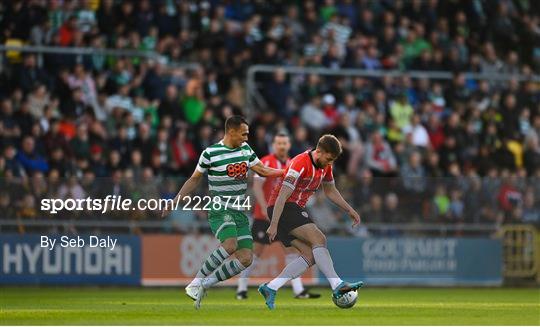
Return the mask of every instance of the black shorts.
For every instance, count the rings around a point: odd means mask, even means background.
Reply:
[[[279,219],[277,234],[276,238],[286,247],[291,247],[291,241],[297,238],[288,233],[296,228],[313,222],[309,216],[309,214],[306,209],[301,207],[295,203],[286,202],[284,207],[280,220]],[[273,210],[273,206],[267,208],[268,217],[272,217]]]
[[[269,238],[267,233],[266,232],[268,228],[270,225],[270,220],[254,219],[253,220],[251,231],[253,239],[254,242],[259,243],[266,245],[270,244]]]

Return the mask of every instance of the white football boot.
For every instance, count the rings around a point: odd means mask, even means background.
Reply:
[[[200,283],[201,282],[194,279],[190,284],[185,287],[185,291],[186,295],[192,299],[194,301],[196,301],[198,293]]]

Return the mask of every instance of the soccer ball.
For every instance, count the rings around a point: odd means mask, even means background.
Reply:
[[[352,308],[355,304],[357,302],[358,294],[358,293],[355,289],[354,291],[350,291],[344,294],[339,298],[332,296],[332,299],[335,305],[340,308],[345,309]]]

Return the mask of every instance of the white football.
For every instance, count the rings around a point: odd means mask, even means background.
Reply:
[[[350,291],[344,294],[339,298],[334,298],[336,297],[332,296],[332,299],[335,305],[340,308],[345,309],[353,307],[357,301],[358,296],[358,292],[356,290],[354,291]]]

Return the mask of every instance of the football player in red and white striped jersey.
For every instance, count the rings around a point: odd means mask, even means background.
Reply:
[[[315,150],[309,150],[294,157],[285,172],[285,176],[279,187],[275,189],[268,204],[268,215],[272,219],[267,231],[270,241],[276,238],[287,247],[292,245],[300,251],[301,256],[287,265],[277,277],[268,283],[260,286],[259,291],[265,299],[267,306],[274,310],[276,291],[289,280],[301,275],[306,269],[315,264],[327,278],[332,288],[334,297],[338,298],[349,291],[359,289],[364,283],[360,281],[353,283],[344,282],[337,274],[334,269],[332,260],[326,246],[326,237],[313,222],[305,208],[306,203],[321,185],[327,197],[340,208],[348,213],[352,220],[354,225],[360,223],[360,216],[343,198],[335,186],[332,170],[332,164],[342,152],[341,144],[334,135],[323,135],[319,140]]]
[[[248,281],[251,273],[265,249],[271,243],[266,232],[270,225],[270,221],[267,212],[268,202],[273,190],[280,185],[283,177],[262,177],[255,174],[254,179],[253,188],[256,199],[256,203],[253,214],[253,222],[251,230],[254,244],[253,251],[253,260],[251,265],[241,273],[238,283],[236,298],[240,300],[247,299]],[[290,139],[288,134],[281,132],[274,135],[272,145],[272,151],[273,152],[260,159],[265,166],[278,169],[284,169],[290,162],[289,151],[291,147]],[[291,280],[293,291],[295,298],[300,299],[318,298],[321,295],[313,293],[304,288],[300,276]],[[285,247],[286,261],[286,265],[299,257],[299,252],[293,247]]]

